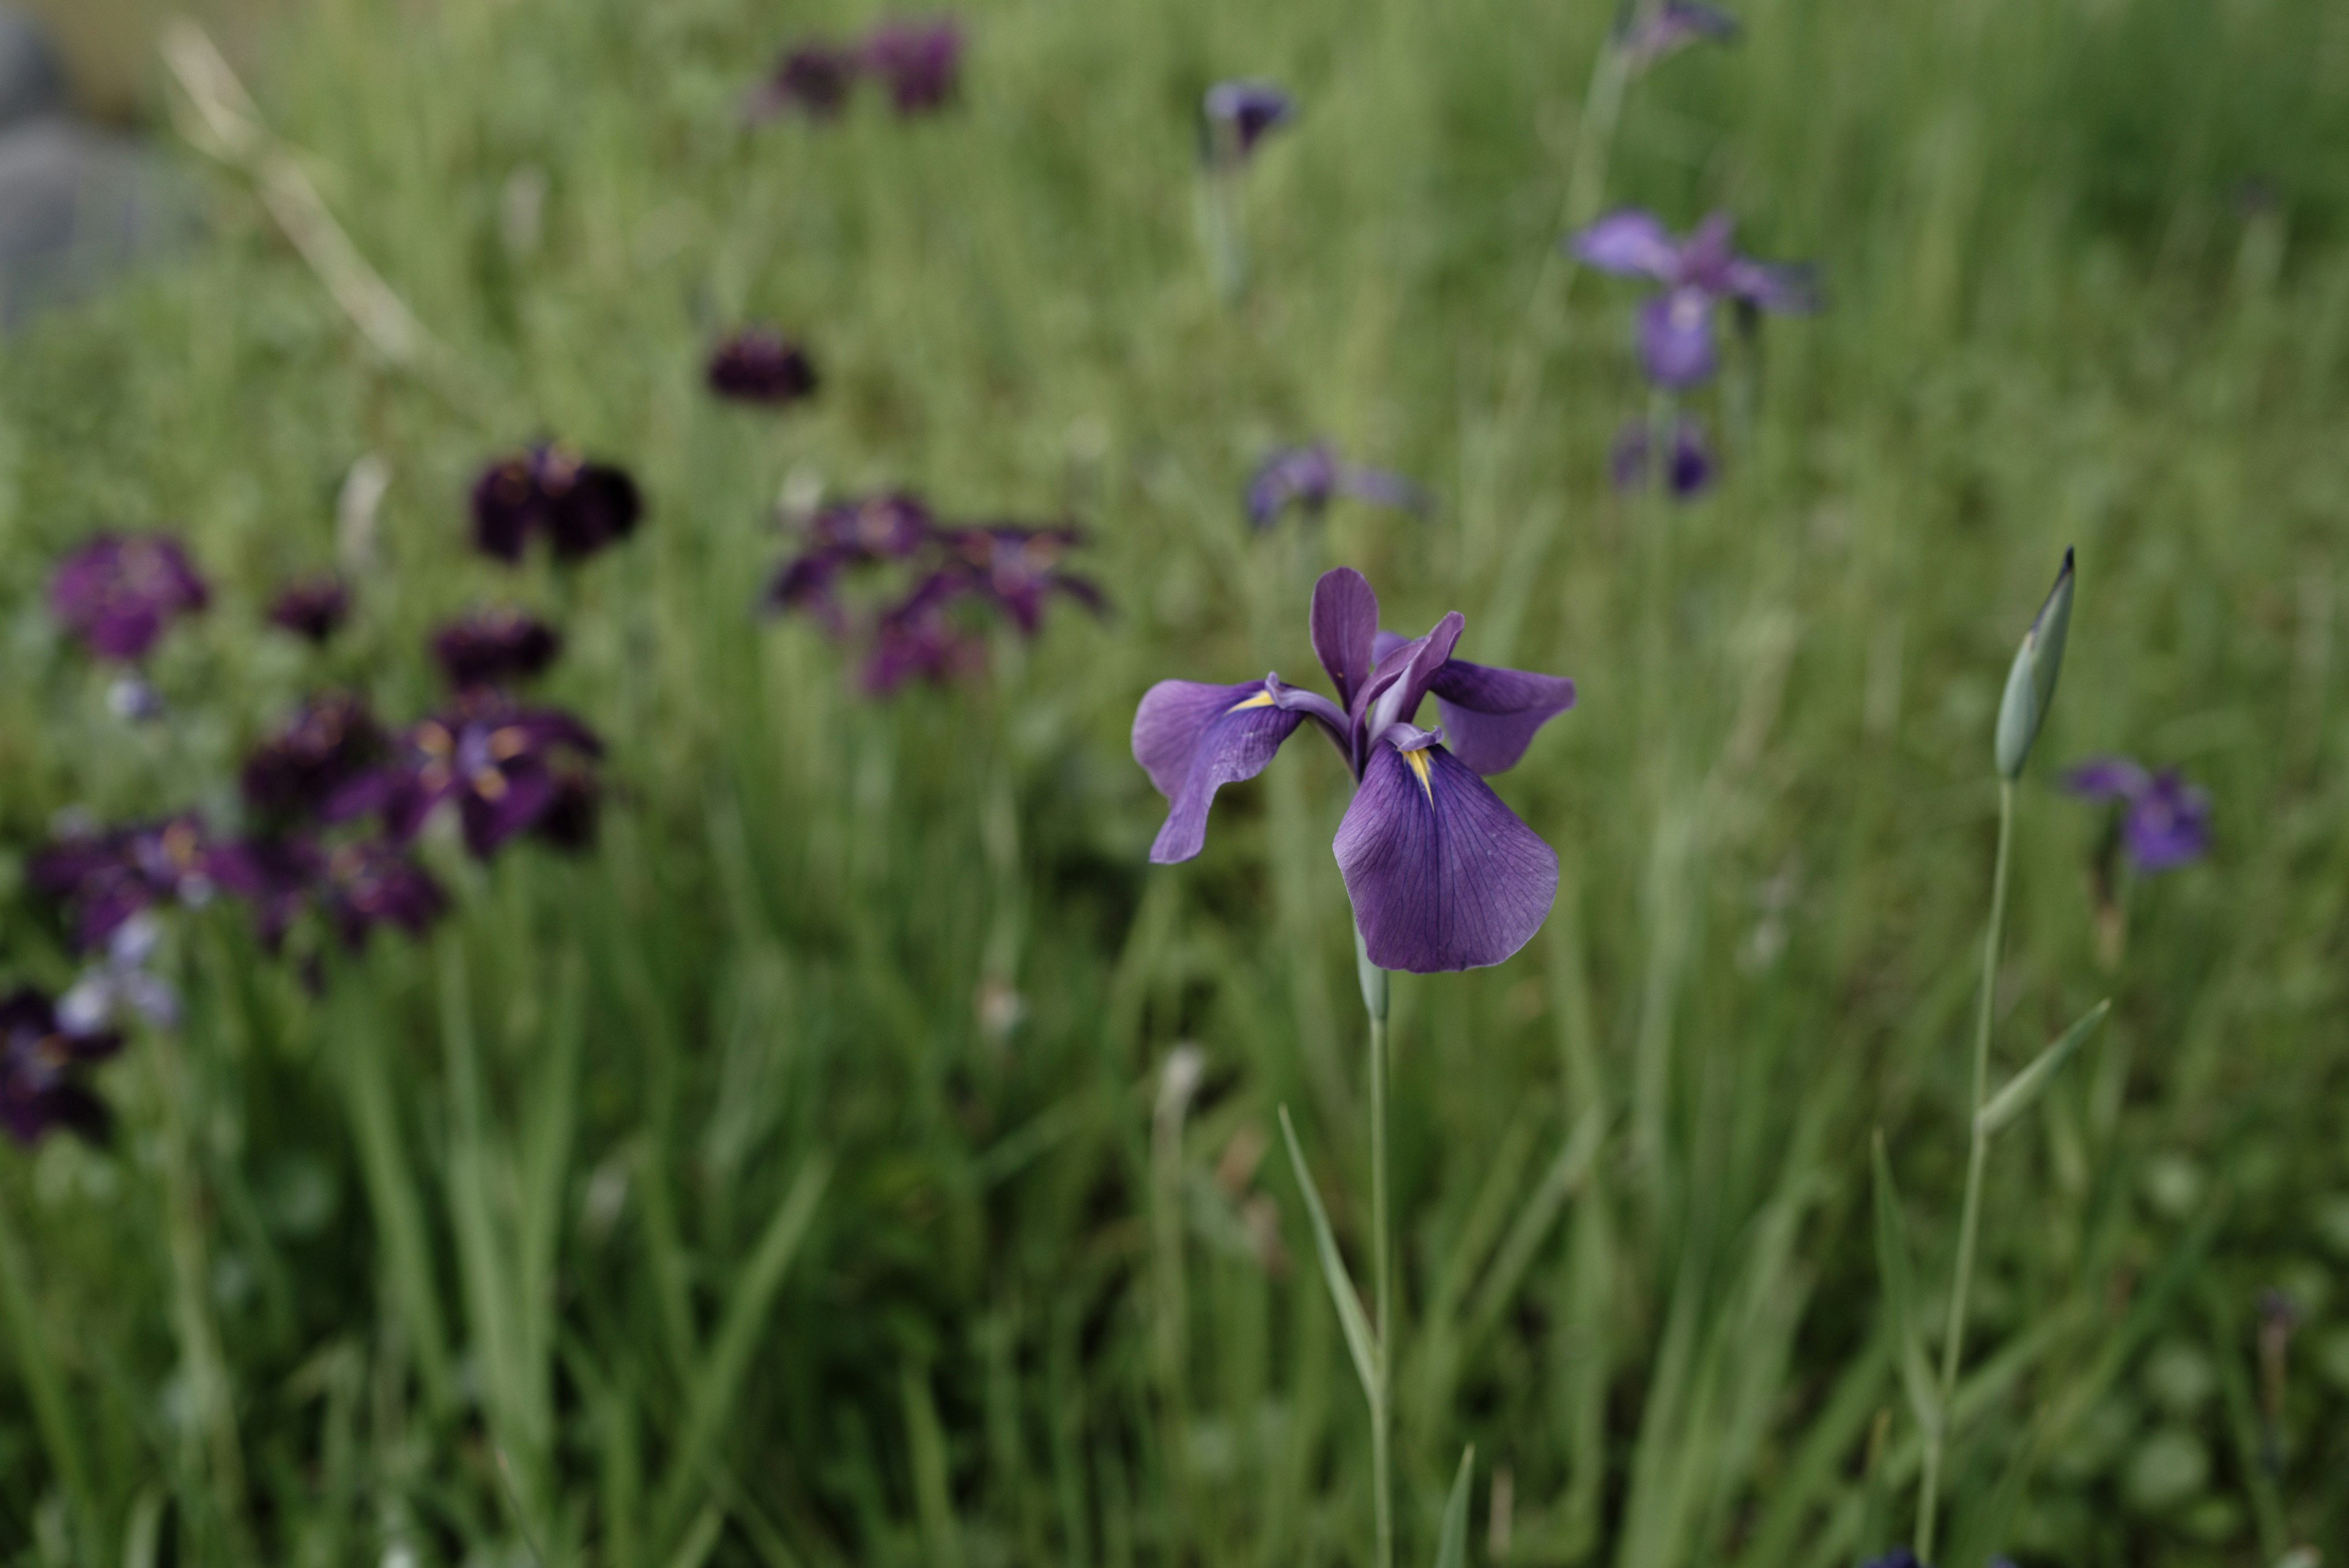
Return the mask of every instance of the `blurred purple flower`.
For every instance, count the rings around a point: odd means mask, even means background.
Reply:
[[[336,846],[325,855],[318,893],[326,917],[348,949],[358,950],[370,929],[378,925],[393,926],[413,936],[421,935],[446,908],[446,899],[435,880],[399,847],[382,840],[360,839]]]
[[[1571,253],[1588,265],[1608,273],[1650,278],[1663,287],[1639,310],[1638,340],[1643,370],[1659,386],[1680,390],[1709,379],[1718,366],[1713,327],[1716,304],[1728,298],[1770,312],[1805,312],[1816,308],[1816,296],[1808,269],[1766,265],[1738,255],[1732,248],[1733,221],[1725,213],[1710,215],[1684,242],[1676,241],[1651,213],[1625,209],[1602,217],[1568,241]]]
[[[49,582],[49,607],[69,634],[98,659],[132,663],[145,657],[173,618],[205,607],[210,591],[177,540],[162,534],[124,535],[102,532],[62,558]]]
[[[121,1045],[120,1036],[112,1033],[74,1033],[62,1027],[53,1001],[35,989],[22,988],[0,999],[0,1125],[21,1145],[31,1147],[54,1128],[66,1127],[93,1142],[103,1140],[109,1122],[105,1104],[82,1081],[82,1070],[114,1054]]]
[[[895,110],[902,116],[936,110],[954,96],[966,38],[959,22],[948,17],[894,19],[876,26],[867,36],[859,51],[863,68],[886,84]]]
[[[949,607],[973,591],[968,577],[958,575],[939,574],[923,581],[905,601],[883,612],[876,620],[860,680],[863,689],[871,695],[890,695],[916,678],[939,686],[978,674],[986,668],[987,649],[984,640],[949,614]]]
[[[167,900],[200,908],[215,891],[210,863],[212,846],[200,818],[185,814],[162,821],[60,838],[35,854],[27,867],[27,879],[35,888],[68,905],[75,917],[74,945],[82,951],[96,951],[134,914]]]
[[[1673,438],[1664,474],[1668,493],[1678,500],[1691,499],[1711,486],[1713,476],[1713,464],[1700,421],[1682,415],[1674,421]],[[1651,424],[1646,419],[1633,418],[1622,426],[1611,448],[1609,460],[1611,482],[1619,491],[1645,490],[1651,479]]]
[[[509,564],[520,561],[533,534],[544,533],[555,556],[568,560],[585,557],[631,535],[640,520],[644,507],[636,483],[619,467],[585,461],[567,448],[542,444],[491,464],[477,480],[471,495],[474,541],[480,551]]]
[[[2209,846],[2209,803],[2205,793],[2189,784],[2174,768],[2152,773],[2129,758],[2116,756],[2093,760],[2073,770],[2065,783],[2071,792],[2087,800],[2117,803],[2121,810],[2120,835],[2138,872],[2148,875],[2180,867],[2203,857]]]
[[[841,552],[851,558],[866,561],[906,559],[919,553],[937,537],[936,519],[918,497],[909,493],[896,492],[834,504],[817,511],[805,525],[811,543],[820,549]]]
[[[1061,564],[1067,553],[1083,543],[1082,531],[1067,525],[1034,528],[999,524],[950,530],[940,535],[953,563],[939,576],[946,579],[965,576],[972,592],[1009,616],[1024,636],[1034,637],[1040,629],[1045,601],[1053,594],[1070,597],[1098,615],[1105,611],[1107,602],[1095,584],[1065,570]]]
[[[351,596],[346,585],[333,573],[321,573],[298,579],[283,587],[272,605],[267,616],[272,624],[323,645],[347,618]]]
[[[1201,110],[1202,158],[1211,169],[1232,170],[1248,161],[1257,142],[1269,132],[1288,123],[1295,115],[1295,100],[1277,85],[1263,80],[1232,80],[1213,84],[1203,97]]]
[[[389,741],[361,698],[344,692],[326,692],[309,697],[282,729],[253,750],[241,769],[241,786],[244,800],[258,815],[279,820],[299,820],[320,813],[341,787],[384,757]]]
[[[310,901],[325,867],[325,855],[314,839],[305,834],[254,837],[233,840],[216,848],[211,858],[212,872],[222,890],[250,905],[257,937],[269,950],[275,952],[296,918]]]
[[[706,367],[706,380],[713,392],[730,400],[785,406],[812,395],[819,384],[815,368],[802,348],[771,330],[750,327],[730,336],[714,350]]]
[[[1557,857],[1483,782],[1517,763],[1542,724],[1574,703],[1571,680],[1476,665],[1451,658],[1464,622],[1455,611],[1417,640],[1379,631],[1376,597],[1360,573],[1343,566],[1324,574],[1313,590],[1310,640],[1337,692],[1337,701],[1282,683],[1277,675],[1230,686],[1162,680],[1143,698],[1133,728],[1133,753],[1171,807],[1149,857],[1160,865],[1190,859],[1202,850],[1211,800],[1220,785],[1254,777],[1300,723],[1311,719],[1337,746],[1358,784],[1333,846],[1370,961],[1382,969],[1431,972],[1498,964],[1537,931],[1556,895]],[[1416,728],[1418,708],[1434,695],[1443,726],[1432,731]]]
[[[1635,5],[1633,19],[1619,32],[1617,46],[1634,69],[1645,69],[1700,41],[1725,42],[1735,39],[1742,30],[1739,22],[1724,13],[1693,0],[1666,0],[1641,15]]]
[[[1348,496],[1375,505],[1423,513],[1427,505],[1424,494],[1409,481],[1391,472],[1346,462],[1326,441],[1278,451],[1266,459],[1252,475],[1245,496],[1248,520],[1258,529],[1269,527],[1288,506],[1295,505],[1311,518],[1319,518],[1334,497]]]
[[[796,112],[814,120],[829,120],[839,116],[862,67],[856,50],[818,39],[794,47],[784,53],[766,81],[754,90],[744,105],[744,118],[756,121],[788,112]]]
[[[495,686],[541,674],[561,652],[561,637],[554,628],[525,612],[505,607],[475,610],[437,630],[430,641],[430,652],[451,687],[460,691],[476,686]]]
[[[559,710],[521,708],[490,688],[460,691],[452,708],[413,727],[404,738],[399,760],[351,780],[326,809],[328,821],[378,814],[390,837],[402,846],[415,838],[437,809],[453,804],[470,852],[485,860],[512,837],[537,827],[558,803],[564,779],[558,765],[601,755],[601,743],[586,725]]]

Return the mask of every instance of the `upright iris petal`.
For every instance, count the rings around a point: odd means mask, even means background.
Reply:
[[[948,17],[889,20],[879,25],[867,36],[860,52],[862,67],[887,86],[895,112],[904,117],[932,111],[945,105],[957,91],[965,38],[960,24]]]
[[[429,649],[452,689],[501,685],[542,673],[561,652],[561,635],[537,618],[515,609],[500,607],[474,611],[434,632]]]
[[[1569,251],[1578,259],[1603,272],[1643,278],[1661,286],[1661,292],[1643,304],[1639,315],[1637,337],[1643,369],[1658,385],[1680,390],[1708,379],[1717,367],[1713,326],[1716,305],[1723,299],[1771,313],[1816,309],[1816,296],[1808,269],[1766,265],[1740,255],[1733,250],[1732,222],[1726,213],[1713,213],[1684,241],[1676,241],[1654,215],[1636,209],[1606,214],[1567,241]]]
[[[1537,930],[1556,894],[1557,857],[1492,792],[1479,774],[1501,772],[1521,758],[1538,727],[1574,702],[1571,680],[1454,659],[1464,622],[1455,611],[1418,639],[1379,631],[1377,599],[1361,573],[1340,566],[1316,583],[1309,623],[1313,649],[1339,693],[1338,701],[1283,683],[1277,675],[1232,687],[1164,680],[1144,695],[1133,722],[1133,753],[1170,807],[1150,856],[1155,863],[1181,861],[1199,853],[1216,790],[1260,773],[1284,741],[1309,717],[1332,736],[1358,784],[1334,847],[1371,961],[1381,968],[1431,971],[1500,963]],[[1420,730],[1415,713],[1432,693],[1444,714],[1444,730]]]
[[[161,533],[127,535],[106,533],[96,535],[67,556],[57,566],[49,586],[49,607],[71,636],[98,659],[132,664],[144,658],[173,618],[203,608],[209,602],[209,588],[177,540]]]

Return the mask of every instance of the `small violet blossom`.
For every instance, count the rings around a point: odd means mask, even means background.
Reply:
[[[1252,474],[1246,494],[1246,507],[1250,523],[1258,529],[1268,528],[1289,506],[1297,506],[1309,518],[1319,518],[1335,497],[1346,496],[1376,505],[1423,513],[1427,504],[1425,495],[1409,481],[1392,472],[1344,462],[1326,441],[1278,451],[1268,457]]]
[[[1280,87],[1263,80],[1236,80],[1216,83],[1206,91],[1201,104],[1201,151],[1203,162],[1210,169],[1221,171],[1237,169],[1249,160],[1257,143],[1268,133],[1291,122],[1297,110],[1294,99]]]
[[[812,395],[819,384],[818,373],[802,348],[771,330],[751,327],[730,336],[712,352],[706,368],[706,383],[714,393],[730,400],[785,407]]]
[[[900,116],[911,116],[936,110],[952,99],[957,88],[960,62],[966,41],[961,25],[949,17],[890,19],[874,27],[858,51],[863,68],[887,87],[894,108]]]
[[[1673,421],[1672,440],[1662,474],[1667,493],[1678,500],[1691,500],[1712,485],[1714,466],[1701,422],[1682,415]],[[1610,477],[1616,489],[1626,492],[1644,490],[1651,479],[1651,431],[1650,421],[1636,418],[1624,423],[1609,451]]]
[[[2151,772],[2125,756],[2093,760],[2073,770],[2065,783],[2070,792],[2087,800],[2116,803],[2120,808],[2120,836],[2139,873],[2149,875],[2181,867],[2202,857],[2209,848],[2209,802],[2206,793],[2188,784],[2176,769]]]
[[[784,53],[769,78],[750,96],[744,107],[744,117],[756,122],[787,112],[795,112],[817,121],[839,117],[862,66],[856,49],[818,40],[797,45]]]
[[[67,632],[97,659],[135,664],[149,653],[172,618],[206,607],[210,590],[178,540],[163,534],[98,535],[61,559],[47,590],[50,608]]]
[[[430,640],[430,651],[451,688],[461,691],[479,686],[499,686],[541,674],[559,654],[562,645],[560,634],[538,618],[520,610],[500,607],[474,611],[436,631]]]
[[[191,908],[208,903],[216,888],[212,867],[212,846],[200,819],[190,813],[164,820],[99,833],[78,833],[56,841],[32,857],[26,877],[34,888],[67,904],[75,916],[74,945],[82,951],[99,950],[123,924],[140,912],[171,899]]]
[[[1648,278],[1662,286],[1639,311],[1637,337],[1643,370],[1655,384],[1675,391],[1698,385],[1714,374],[1718,361],[1713,324],[1716,306],[1724,298],[1770,312],[1807,312],[1816,307],[1816,292],[1807,269],[1767,265],[1738,255],[1732,247],[1733,221],[1725,213],[1711,215],[1684,241],[1676,241],[1651,213],[1626,209],[1602,217],[1569,240],[1575,257],[1603,272]]]
[[[274,600],[267,615],[271,623],[316,644],[324,644],[347,620],[351,605],[348,587],[333,573],[322,573],[295,580],[284,587]]]
[[[517,835],[541,828],[579,787],[574,777],[579,764],[601,755],[601,742],[585,724],[558,710],[520,708],[489,687],[460,691],[450,710],[414,726],[402,740],[398,760],[357,777],[339,791],[324,814],[329,822],[378,815],[392,841],[402,846],[413,840],[434,813],[444,805],[455,806],[468,851],[484,861]]]
[[[243,797],[254,815],[277,822],[308,820],[322,811],[340,790],[384,758],[390,742],[361,698],[344,692],[327,692],[310,696],[280,730],[254,748],[247,756],[239,777]]]
[[[85,1069],[113,1055],[121,1046],[120,1035],[106,1032],[78,1033],[65,1027],[51,999],[35,989],[21,988],[0,999],[0,1126],[20,1145],[32,1147],[51,1131],[63,1127],[95,1143],[105,1138],[109,1118],[104,1103],[82,1080]]]
[[[1336,701],[1283,683],[1277,675],[1229,686],[1162,680],[1143,698],[1133,728],[1133,753],[1171,806],[1149,857],[1159,865],[1191,859],[1202,850],[1212,798],[1221,785],[1254,777],[1300,724],[1310,719],[1338,748],[1358,786],[1332,845],[1370,962],[1382,969],[1431,972],[1498,964],[1519,950],[1539,928],[1555,898],[1557,857],[1483,782],[1517,763],[1544,722],[1574,704],[1574,682],[1563,678],[1475,665],[1452,657],[1464,623],[1454,611],[1416,640],[1380,631],[1377,598],[1361,573],[1342,566],[1323,574],[1313,593],[1309,640],[1336,691]],[[1435,697],[1442,726],[1423,731],[1414,721],[1426,697]]]
[[[482,553],[510,564],[519,562],[533,535],[543,533],[557,558],[579,560],[630,535],[641,519],[644,504],[631,476],[616,466],[586,461],[565,447],[541,444],[491,464],[477,480],[471,495],[474,543]]]
[[[147,967],[161,941],[161,926],[151,911],[141,911],[124,922],[109,936],[102,961],[85,971],[56,1003],[59,1025],[71,1034],[87,1037],[117,1028],[136,1017],[159,1029],[177,1029],[181,1014],[179,998],[171,986]]]
[[[1633,18],[1618,34],[1617,47],[1633,70],[1643,70],[1702,41],[1726,42],[1735,39],[1742,30],[1738,22],[1727,14],[1692,0],[1666,0],[1651,6],[1635,6]]]

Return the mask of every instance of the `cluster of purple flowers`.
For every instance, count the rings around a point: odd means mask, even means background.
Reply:
[[[859,40],[844,43],[818,38],[789,47],[745,105],[746,117],[755,121],[791,112],[821,121],[839,116],[859,79],[871,78],[884,87],[899,116],[913,116],[937,110],[955,97],[966,39],[959,23],[949,17],[893,19],[879,24]]]
[[[951,525],[942,524],[917,496],[895,493],[836,503],[817,511],[803,524],[804,548],[781,565],[762,599],[770,612],[807,614],[837,639],[864,646],[860,683],[867,692],[885,696],[916,678],[938,685],[983,670],[987,660],[986,623],[1004,617],[1026,638],[1039,632],[1048,600],[1063,596],[1099,614],[1107,607],[1097,587],[1064,567],[1066,556],[1083,543],[1083,532],[1071,526]],[[862,613],[843,593],[851,578],[885,573],[895,588]]]

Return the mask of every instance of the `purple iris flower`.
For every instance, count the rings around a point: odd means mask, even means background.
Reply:
[[[1517,763],[1542,724],[1574,704],[1574,682],[1563,678],[1482,666],[1452,658],[1464,622],[1454,611],[1416,640],[1379,631],[1377,598],[1361,573],[1343,566],[1323,574],[1313,591],[1310,640],[1337,692],[1337,701],[1282,683],[1277,675],[1230,686],[1163,680],[1143,698],[1133,728],[1133,753],[1171,807],[1150,853],[1154,864],[1185,861],[1201,852],[1212,798],[1220,785],[1254,777],[1302,722],[1313,720],[1337,746],[1358,784],[1333,846],[1371,963],[1383,969],[1431,972],[1498,964],[1538,930],[1557,892],[1557,857],[1483,782]],[[1429,694],[1437,700],[1441,728],[1422,731],[1413,721]]]
[[[1332,499],[1341,495],[1395,509],[1424,513],[1426,497],[1414,484],[1396,473],[1344,462],[1327,441],[1317,441],[1308,445],[1278,451],[1264,461],[1251,476],[1245,498],[1249,521],[1259,529],[1268,527],[1291,504],[1314,519],[1321,515]]]
[[[820,382],[813,365],[802,347],[770,330],[751,327],[732,335],[714,350],[706,367],[706,381],[713,392],[730,400],[784,406],[812,395]]]
[[[1671,443],[1663,475],[1669,493],[1678,500],[1691,499],[1711,486],[1714,467],[1701,422],[1683,415],[1674,420]],[[1651,431],[1649,421],[1636,418],[1626,422],[1611,446],[1609,462],[1611,481],[1619,491],[1644,490],[1651,478]]]
[[[516,609],[499,607],[473,611],[435,632],[429,649],[451,687],[460,691],[478,686],[493,686],[539,675],[553,662],[562,647],[560,633],[534,617]]]
[[[949,17],[900,19],[884,22],[869,33],[859,52],[864,68],[887,85],[894,107],[902,117],[936,110],[955,94],[965,38],[961,25]]]
[[[1733,16],[1693,0],[1665,0],[1641,15],[1635,3],[1633,18],[1619,33],[1617,47],[1634,69],[1645,69],[1700,41],[1727,42],[1735,38],[1742,29]]]
[[[81,1080],[82,1070],[114,1054],[121,1045],[120,1035],[111,1033],[74,1033],[62,1026],[53,1002],[39,991],[22,987],[0,1000],[0,1125],[21,1145],[31,1147],[54,1128],[66,1127],[94,1142],[103,1139],[109,1123],[105,1105]]]
[[[752,93],[743,108],[746,119],[768,119],[784,112],[798,112],[812,119],[827,120],[838,118],[863,65],[855,49],[817,40],[793,47],[781,57],[768,79]]]
[[[243,765],[240,783],[244,800],[258,815],[282,821],[305,819],[323,810],[338,791],[384,757],[389,741],[362,699],[347,692],[326,692],[308,698],[282,729],[253,750]]]
[[[347,619],[351,601],[348,588],[334,573],[321,573],[297,579],[285,587],[274,600],[267,615],[271,623],[316,644],[324,644]]]
[[[538,828],[563,795],[564,770],[574,761],[600,756],[602,743],[585,725],[561,711],[521,708],[488,687],[460,691],[450,711],[415,725],[403,740],[403,756],[394,763],[362,775],[340,791],[325,814],[330,821],[378,814],[392,839],[402,846],[414,838],[439,807],[454,804],[468,848],[483,860],[517,835]]]
[[[1710,379],[1718,366],[1713,323],[1717,303],[1726,298],[1771,312],[1805,312],[1816,308],[1816,295],[1808,269],[1766,265],[1738,255],[1732,247],[1733,221],[1726,213],[1709,215],[1685,241],[1676,241],[1652,213],[1625,209],[1600,218],[1569,241],[1573,255],[1603,272],[1650,278],[1663,286],[1639,311],[1638,341],[1643,368],[1650,379],[1666,389],[1683,389]]]
[[[2084,799],[2118,803],[2121,808],[2121,836],[2138,872],[2150,875],[2186,865],[2203,857],[2209,847],[2210,805],[2207,794],[2187,783],[2176,769],[2150,772],[2131,759],[2117,756],[2094,760],[2073,770],[2065,787]]]
[[[374,926],[389,925],[419,936],[447,907],[439,884],[401,847],[381,839],[363,838],[327,846],[305,835],[275,839],[248,839],[226,846],[219,860],[222,886],[252,904],[257,931],[265,947],[274,952],[304,909],[315,907],[323,913],[348,950],[358,950]]]
[[[938,686],[977,675],[986,668],[987,649],[984,639],[951,613],[953,605],[975,593],[971,578],[960,574],[936,574],[922,582],[904,601],[880,613],[874,627],[871,645],[858,679],[868,694],[888,696],[916,678]]]
[[[763,607],[775,613],[797,610],[811,614],[837,637],[849,631],[849,616],[834,591],[846,569],[888,561],[906,561],[935,548],[942,535],[935,518],[919,498],[908,493],[897,492],[837,503],[816,511],[803,525],[811,547],[782,563],[762,597]]]
[[[81,834],[59,839],[36,854],[27,867],[27,878],[36,888],[67,904],[75,915],[75,945],[83,951],[98,950],[124,923],[143,910],[170,899],[195,908],[208,901],[216,888],[211,863],[212,846],[201,820],[191,813],[164,820],[101,833]]]
[[[134,663],[146,656],[173,618],[205,607],[210,592],[178,540],[160,533],[126,535],[102,532],[62,558],[52,577],[47,594],[51,610],[71,636],[98,659]]]
[[[1205,93],[1201,106],[1202,159],[1212,169],[1229,170],[1247,162],[1257,142],[1269,132],[1290,122],[1295,113],[1295,100],[1278,86],[1263,80],[1234,80],[1214,84]]]
[[[533,533],[543,533],[558,558],[580,559],[631,535],[640,520],[644,504],[631,476],[616,466],[585,461],[568,448],[542,444],[491,464],[477,480],[471,496],[475,545],[483,553],[508,563],[519,562]]]
[[[944,587],[961,577],[971,591],[1010,616],[1023,635],[1033,637],[1040,630],[1046,598],[1055,594],[1072,598],[1098,615],[1106,611],[1106,600],[1096,585],[1062,568],[1065,555],[1084,542],[1083,531],[1068,525],[1033,528],[999,524],[945,531],[939,535],[952,563],[931,580]]]

